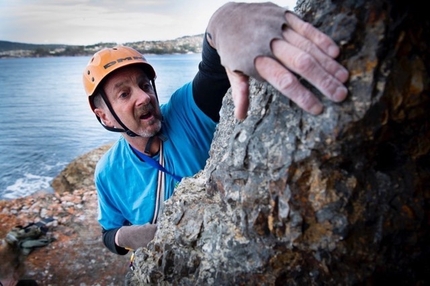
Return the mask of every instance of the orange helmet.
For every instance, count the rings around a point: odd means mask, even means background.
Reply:
[[[85,91],[88,97],[92,96],[104,78],[114,71],[122,67],[130,65],[141,65],[150,80],[153,81],[156,77],[154,69],[146,60],[141,53],[129,47],[123,46],[118,46],[111,48],[105,48],[94,54],[94,55],[89,62],[86,67],[83,74],[83,82]]]

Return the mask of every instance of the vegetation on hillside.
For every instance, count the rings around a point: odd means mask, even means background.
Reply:
[[[118,43],[100,43],[92,45],[76,45],[32,44],[4,41],[0,41],[0,58],[33,57],[75,56],[85,56],[94,54],[97,51],[103,48],[116,46]],[[125,43],[125,45],[132,47],[144,54],[168,54],[177,53],[181,54],[190,53],[201,53],[203,34],[199,35],[187,36],[172,40],[162,41],[144,41]]]

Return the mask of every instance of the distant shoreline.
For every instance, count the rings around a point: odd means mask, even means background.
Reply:
[[[90,56],[99,50],[118,45],[117,43],[101,43],[93,45],[56,45],[42,44],[44,45],[20,43],[4,41],[0,41],[0,59],[11,58],[28,58],[51,57],[80,56]],[[180,54],[201,53],[202,50],[203,34],[200,35],[188,36],[183,37],[172,40],[158,41],[144,41],[127,43],[123,44],[131,47],[146,55],[152,54],[156,55],[165,54]]]
[[[90,57],[95,53],[89,53],[87,54],[66,55],[53,55],[39,56],[35,55],[21,56],[16,56],[2,57],[0,54],[0,61],[3,60],[9,59],[30,58],[51,58],[72,57]],[[197,54],[201,54],[201,52],[194,52],[174,53],[168,53],[170,52],[162,53],[151,53],[141,52],[145,57],[147,56],[168,55],[182,55]]]

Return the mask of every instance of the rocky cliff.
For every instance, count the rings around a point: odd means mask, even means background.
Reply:
[[[324,30],[342,45],[343,52],[340,61],[350,70],[349,97],[343,104],[335,104],[324,100],[325,112],[317,117],[308,115],[266,84],[252,83],[252,98],[248,118],[242,122],[234,122],[230,97],[225,98],[220,122],[211,151],[211,157],[203,172],[183,182],[167,204],[155,238],[148,248],[139,249],[136,255],[136,267],[131,285],[161,284],[184,285],[344,285],[392,283],[399,285],[421,285],[429,282],[430,265],[429,252],[430,143],[429,52],[429,20],[413,2],[385,1],[328,1],[302,1],[300,13],[310,21]]]

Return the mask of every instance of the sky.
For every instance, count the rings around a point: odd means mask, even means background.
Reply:
[[[0,0],[0,40],[25,43],[40,44],[90,45],[102,42],[115,42],[119,44],[138,41],[167,40],[189,35],[195,35],[203,33],[211,16],[219,7],[228,2],[227,0],[89,0]],[[297,0],[274,0],[271,2],[293,10]],[[252,1],[242,0],[238,2],[264,2],[268,1]]]

